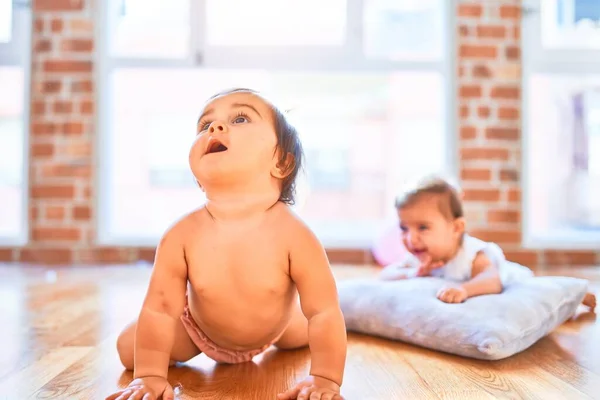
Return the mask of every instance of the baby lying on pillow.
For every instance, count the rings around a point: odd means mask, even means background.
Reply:
[[[460,303],[471,297],[488,294],[497,294],[502,292],[504,287],[514,282],[518,282],[534,276],[530,269],[516,263],[507,261],[502,250],[497,244],[482,241],[465,233],[465,224],[462,205],[457,191],[447,182],[438,178],[432,178],[424,181],[398,198],[396,202],[403,242],[410,253],[402,262],[392,264],[384,268],[379,275],[380,279],[391,280],[431,276],[448,279],[456,283],[441,288],[437,294],[438,299],[447,303]],[[593,311],[596,305],[595,294],[587,293],[582,302]]]

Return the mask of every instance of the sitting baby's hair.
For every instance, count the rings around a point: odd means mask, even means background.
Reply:
[[[439,208],[442,215],[449,220],[453,220],[464,217],[460,188],[449,181],[438,176],[427,176],[406,187],[395,199],[395,208],[398,210],[411,206],[424,199],[434,196],[439,199]]]
[[[304,153],[297,129],[291,124],[283,111],[259,92],[255,90],[247,88],[233,88],[218,92],[207,99],[207,103],[219,97],[237,93],[248,93],[262,100],[271,109],[275,131],[277,138],[277,148],[274,150],[279,152],[279,165],[285,173],[281,183],[281,192],[279,201],[289,205],[295,205],[296,187],[298,174],[302,169],[304,161]]]

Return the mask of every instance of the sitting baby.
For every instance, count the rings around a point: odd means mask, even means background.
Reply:
[[[310,375],[277,397],[281,399],[341,399],[340,392],[345,364],[347,340],[345,324],[339,305],[336,284],[324,249],[315,235],[289,207],[294,202],[295,182],[303,157],[301,144],[297,133],[279,109],[252,90],[237,89],[214,95],[206,104],[197,125],[197,134],[189,153],[189,164],[198,184],[206,194],[206,205],[182,217],[166,230],[158,245],[149,285],[138,319],[124,329],[117,341],[118,353],[125,368],[133,370],[133,381],[124,389],[118,391],[107,398],[174,399],[173,389],[167,380],[169,366],[177,362],[184,362],[202,353],[219,363],[240,363],[249,361],[272,345],[280,349],[291,349],[309,346],[311,354]]]
[[[502,250],[497,244],[483,241],[469,235],[465,231],[465,222],[461,200],[457,190],[445,180],[435,177],[424,180],[398,198],[396,202],[403,242],[410,255],[398,263],[394,263],[384,268],[379,275],[380,279],[391,280],[430,276],[441,277],[457,283],[440,288],[437,297],[442,301],[449,303],[460,303],[471,297],[488,294],[500,294],[505,286],[533,276],[533,272],[529,268],[513,262],[507,261]],[[587,293],[582,303],[594,310],[596,303],[595,294]]]

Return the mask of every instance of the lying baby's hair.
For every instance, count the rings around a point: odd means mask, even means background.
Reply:
[[[298,175],[302,168],[304,163],[304,151],[297,130],[289,121],[285,114],[276,106],[257,91],[249,88],[234,88],[219,92],[211,96],[208,100],[209,101],[221,96],[237,93],[249,93],[258,97],[266,103],[271,109],[277,141],[277,146],[275,151],[280,151],[279,165],[285,168],[285,177],[282,181],[279,201],[291,205],[295,204],[296,188]],[[290,163],[286,165],[288,153],[293,156]]]
[[[406,188],[400,195],[396,197],[395,206],[397,210],[410,206],[427,197],[436,196],[439,200],[439,209],[446,219],[453,220],[464,216],[461,198],[460,190],[457,186],[438,176],[432,175],[421,179]]]

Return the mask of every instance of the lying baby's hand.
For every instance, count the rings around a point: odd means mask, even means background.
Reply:
[[[294,399],[301,400],[344,400],[340,393],[340,386],[330,380],[315,376],[310,376],[300,382],[293,388],[285,392],[278,395],[278,400],[290,400]]]
[[[467,299],[468,295],[465,289],[461,287],[454,286],[450,287],[447,286],[440,289],[437,294],[437,298],[442,301],[448,303],[462,303]]]
[[[172,387],[165,378],[159,377],[145,377],[135,379],[129,384],[127,388],[122,389],[107,397],[106,400],[127,399],[155,400],[161,398],[164,400],[174,400],[174,392]]]

